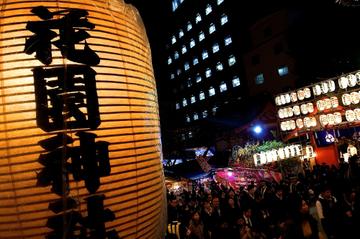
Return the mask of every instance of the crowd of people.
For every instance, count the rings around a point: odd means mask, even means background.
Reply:
[[[359,159],[353,156],[348,163],[341,162],[338,167],[325,165],[316,165],[310,170],[306,170],[302,173],[284,178],[280,183],[268,181],[253,182],[236,190],[213,181],[206,187],[200,184],[190,192],[185,190],[178,194],[168,192],[168,225],[166,239],[250,239],[254,238],[263,239],[345,239],[359,238],[356,232],[360,225],[360,182],[359,178],[360,174]]]

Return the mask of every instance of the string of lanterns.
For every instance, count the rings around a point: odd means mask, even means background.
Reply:
[[[338,91],[336,86],[335,79],[326,80],[305,88],[300,89],[296,91],[281,94],[275,97],[275,104],[278,106],[288,105],[289,104],[299,103],[301,104],[291,105],[278,109],[278,117],[280,120],[285,119],[289,119],[280,122],[280,127],[281,131],[288,131],[309,129],[321,126],[322,127],[333,126],[360,121],[360,108],[344,108],[359,104],[360,102],[360,92],[356,86],[360,86],[360,71],[341,76],[337,79]],[[345,91],[345,93],[339,95],[341,89]],[[322,97],[313,102],[308,102],[319,97]],[[337,95],[328,96],[329,92]],[[347,88],[356,88],[354,89],[349,89],[349,93]],[[303,104],[299,102],[304,101]]]

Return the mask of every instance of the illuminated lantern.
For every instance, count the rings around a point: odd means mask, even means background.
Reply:
[[[13,0],[0,2],[0,97],[1,101],[0,116],[0,238],[25,238],[29,239],[48,238],[163,238],[166,222],[165,186],[161,161],[161,151],[157,95],[149,45],[143,24],[136,9],[120,0],[100,1],[96,0],[38,1]]]
[[[296,126],[300,129],[302,129],[304,126],[303,121],[300,117],[299,119],[296,119]]]
[[[330,98],[331,100],[332,109],[333,108],[337,108],[339,105],[338,98],[335,96],[334,96]]]
[[[291,92],[290,95],[292,103],[293,102],[297,102],[297,93],[295,92]]]
[[[308,110],[308,105],[307,104],[303,104],[299,107],[301,108],[301,113],[304,114],[304,115],[309,113]]]
[[[285,94],[285,103],[287,104],[291,102],[291,99],[290,94]]]
[[[328,125],[329,121],[328,120],[328,116],[326,115],[321,115],[320,114],[319,119],[321,126],[323,126],[323,127],[327,125]]]
[[[300,111],[300,107],[298,105],[294,105],[296,106],[293,106],[293,113],[298,116],[298,114],[299,116],[301,112]]]
[[[351,104],[351,95],[347,93],[346,93],[342,95],[342,101],[344,106],[347,106]]]
[[[357,84],[360,85],[360,72],[357,72],[355,75],[357,79]]]
[[[313,103],[307,103],[308,112],[311,113],[315,112],[314,111],[314,108]]]
[[[275,102],[277,106],[279,106],[283,103],[281,103],[281,99],[280,96],[276,96],[275,98]]]
[[[321,85],[322,92],[323,94],[327,94],[329,90],[329,87],[328,82],[322,82]]]
[[[293,116],[293,112],[292,107],[288,107],[287,109],[286,107],[288,117],[292,117]]]
[[[354,87],[357,83],[357,78],[354,74],[350,74],[346,77],[348,78],[348,83],[349,87]]]
[[[340,77],[338,80],[339,87],[342,89],[346,89],[348,87],[349,83],[347,78],[345,77]]]
[[[329,98],[325,98],[327,99],[324,99],[325,109],[331,109],[332,107],[332,103],[330,99]]]
[[[305,96],[304,90],[302,89],[301,89],[297,91],[298,100],[304,100]]]
[[[356,120],[356,115],[354,111],[352,110],[346,110],[345,113],[345,117],[348,122],[352,122]]]
[[[351,103],[354,104],[358,104],[360,101],[360,96],[359,92],[352,92],[351,94],[350,92],[351,99]]]
[[[358,120],[359,122],[360,118],[360,109],[359,108],[355,108],[354,111],[354,112],[356,116],[356,120]]]
[[[336,88],[335,82],[333,80],[329,80],[328,82],[329,90],[330,92],[334,92]]]
[[[310,98],[311,96],[311,92],[310,88],[304,88],[304,97],[306,98]]]
[[[336,112],[332,115],[334,115],[334,118],[335,124],[340,124],[342,121],[342,116],[340,112]]]
[[[322,94],[321,86],[318,84],[316,85],[315,85],[312,87],[313,93],[315,96],[318,96]]]

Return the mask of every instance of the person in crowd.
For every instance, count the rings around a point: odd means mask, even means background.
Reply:
[[[192,215],[192,216],[186,231],[186,239],[210,239],[210,235],[208,230],[204,224],[201,219],[200,213],[199,211],[195,211]]]
[[[180,209],[178,205],[178,200],[175,195],[171,195],[168,199],[168,205],[167,210],[168,214],[167,238],[170,239],[180,239],[182,234],[183,234],[184,230],[183,224],[181,222],[181,213]]]
[[[205,200],[203,204],[203,209],[201,212],[201,217],[205,227],[208,228],[210,235],[212,234],[213,229],[215,225],[215,218],[213,212],[214,212],[212,207],[209,201]]]
[[[240,204],[241,207],[248,207],[252,208],[256,207],[256,203],[255,196],[256,188],[254,184],[251,184],[247,186],[247,190],[244,193],[241,199]]]
[[[310,214],[309,209],[309,205],[303,198],[294,203],[295,210],[291,216],[287,221],[282,239],[320,239],[319,235],[318,226],[316,219]]]
[[[321,192],[316,202],[316,206],[317,214],[320,220],[322,228],[323,228],[328,238],[328,239],[332,239],[339,238],[337,234],[338,234],[339,217],[338,206],[338,202],[337,200],[332,194],[331,188],[327,185],[324,185],[321,190]]]
[[[357,195],[357,193],[355,189],[351,189],[349,190],[348,190],[343,193],[343,197],[340,204],[341,204],[340,208],[341,214],[341,228],[343,229],[341,235],[344,238],[353,238],[357,234],[357,230],[360,226],[359,221],[359,201]]]
[[[274,233],[275,237],[276,237],[280,236],[281,232],[282,231],[285,224],[285,222],[287,218],[287,210],[286,203],[283,186],[281,185],[276,185],[275,189],[275,193],[269,198],[269,204],[270,214],[272,215],[274,226],[275,224]]]

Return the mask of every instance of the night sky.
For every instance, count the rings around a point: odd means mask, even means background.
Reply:
[[[290,33],[290,42],[292,45],[292,54],[298,58],[303,60],[303,64],[299,64],[299,69],[304,78],[308,81],[329,77],[355,70],[360,69],[360,51],[359,46],[360,38],[357,32],[360,25],[360,7],[346,7],[336,4],[334,0],[301,1],[295,0],[291,1],[275,0],[260,0],[248,2],[243,6],[238,7],[249,9],[248,14],[249,24],[268,12],[274,11],[283,8],[287,8],[291,10],[292,14],[292,19],[297,26],[296,31]],[[143,19],[146,29],[152,50],[153,61],[156,78],[161,78],[161,67],[164,63],[166,59],[164,48],[168,37],[169,27],[169,14],[171,14],[171,1],[167,0],[127,0],[126,2],[133,4],[139,11]]]

